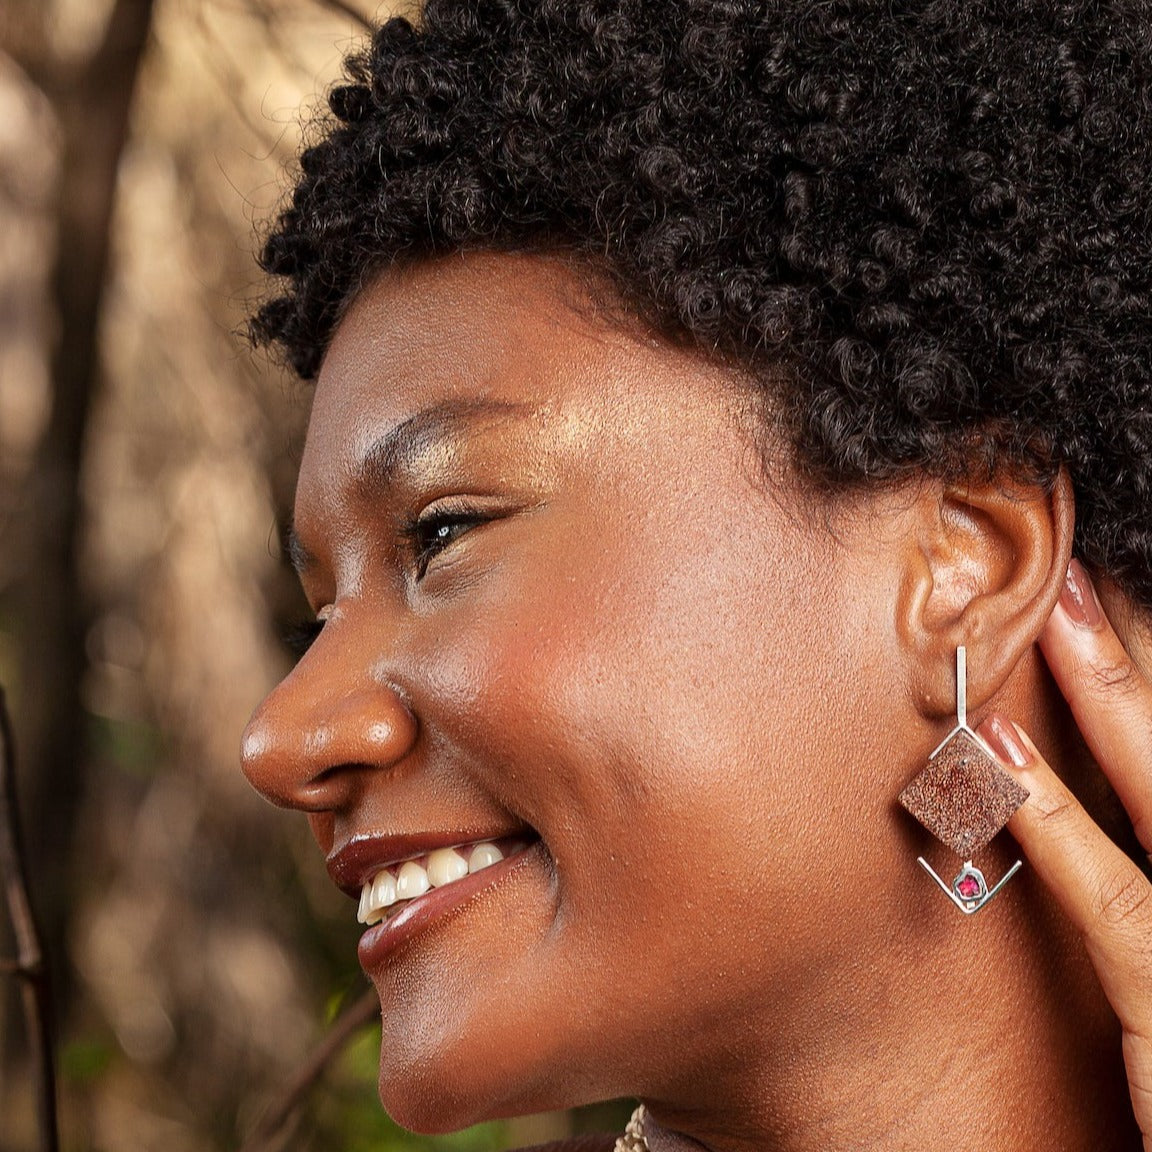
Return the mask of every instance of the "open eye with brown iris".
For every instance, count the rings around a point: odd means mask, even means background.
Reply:
[[[465,501],[455,498],[436,502],[424,510],[404,527],[403,532],[409,542],[415,562],[417,579],[423,578],[431,562],[471,528],[493,519],[493,514]]]

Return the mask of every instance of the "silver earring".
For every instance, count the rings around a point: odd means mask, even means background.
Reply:
[[[1002,768],[979,735],[968,726],[966,711],[966,648],[956,649],[956,726],[933,752],[925,769],[906,786],[899,796],[900,804],[934,835],[959,855],[964,863],[950,885],[942,880],[922,856],[917,860],[962,913],[972,915],[987,905],[1023,864],[1019,859],[991,889],[971,858],[973,853],[987,844],[998,833],[1028,797],[1028,792]]]

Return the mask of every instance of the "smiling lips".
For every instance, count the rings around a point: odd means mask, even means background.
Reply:
[[[357,917],[360,923],[370,926],[392,917],[432,889],[445,887],[467,876],[474,874],[524,850],[527,845],[520,839],[476,842],[437,849],[424,855],[381,868],[363,884]]]

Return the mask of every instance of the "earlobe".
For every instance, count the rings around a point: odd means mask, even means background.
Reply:
[[[954,653],[961,644],[968,648],[970,707],[978,708],[992,697],[1037,638],[1058,599],[1071,555],[1074,520],[1074,498],[1068,473],[1062,469],[1051,489],[1004,479],[962,486],[935,487],[923,493],[917,505],[918,541],[910,541],[897,609],[897,630],[912,662],[915,693],[925,716],[944,717],[954,705]]]

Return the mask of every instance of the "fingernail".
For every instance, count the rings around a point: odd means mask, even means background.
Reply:
[[[1027,767],[1032,761],[1032,757],[1027,747],[1020,738],[1018,729],[1011,721],[999,715],[993,715],[980,726],[980,732],[994,752],[1003,760],[1017,767]]]
[[[1064,585],[1059,598],[1059,603],[1068,616],[1077,627],[1090,630],[1098,628],[1104,619],[1090,579],[1086,571],[1078,560],[1073,559],[1068,568]]]

